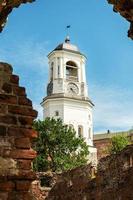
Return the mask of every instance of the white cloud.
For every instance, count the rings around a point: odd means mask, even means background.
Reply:
[[[1,45],[0,52],[0,60],[8,62],[13,64],[15,70],[20,77],[22,81],[22,86],[25,86],[28,92],[28,96],[32,99],[34,105],[34,109],[38,110],[38,118],[42,119],[43,112],[41,107],[38,102],[44,97],[43,91],[45,94],[44,88],[44,84],[46,87],[46,82],[48,71],[48,65],[46,56],[49,51],[47,48],[48,45],[47,42],[41,43],[30,40],[25,40],[25,42],[19,41],[13,42],[7,45]],[[108,130],[106,129],[115,130],[125,130],[129,129],[133,124],[133,100],[132,102],[133,97],[132,92],[126,89],[120,88],[114,88],[114,86],[101,86],[96,84],[89,88],[91,89],[90,93],[95,104],[94,113],[94,127],[96,131],[101,132]]]
[[[23,41],[17,41],[6,44],[5,40],[5,45],[1,45],[0,52],[0,59],[2,62],[6,62],[10,63],[13,67],[15,74],[19,75],[20,81],[20,85],[25,87],[26,89],[27,97],[31,99],[32,100],[34,109],[38,111],[38,119],[43,119],[43,110],[40,104],[43,98],[45,93],[44,88],[46,84],[48,71],[48,65],[47,56],[48,52],[47,48],[48,44],[47,42],[42,43],[36,42],[32,40],[27,40]]]
[[[94,129],[98,132],[104,132],[108,130],[108,129],[113,131],[122,130],[126,130],[130,129],[133,125],[133,100],[132,102],[133,97],[132,92],[126,89],[117,88],[104,86],[93,85],[91,88],[91,94],[93,94],[93,99],[95,104],[94,113]]]
[[[28,40],[24,41],[17,41],[13,43],[6,45],[2,45],[0,51],[0,60],[6,62],[12,63],[13,65],[27,67],[27,65],[30,69],[33,67],[38,69],[39,70],[44,70],[47,65],[47,52],[48,52],[46,48],[47,45],[46,42],[42,43],[36,42],[31,40]],[[5,47],[6,46],[8,47]]]

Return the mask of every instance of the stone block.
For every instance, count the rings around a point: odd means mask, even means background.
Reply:
[[[10,78],[10,83],[12,83],[18,85],[19,83],[19,77],[16,75],[11,75]]]
[[[0,136],[5,136],[7,132],[6,130],[7,130],[6,126],[0,125]]]
[[[13,92],[14,95],[23,96],[27,95],[25,93],[25,88],[24,87],[12,86]]]
[[[36,117],[37,113],[36,111],[29,107],[28,108],[23,106],[23,107],[18,106],[14,105],[9,105],[8,108],[8,112],[12,114],[15,114],[29,116]]]
[[[18,138],[16,139],[15,140],[15,144],[16,148],[29,149],[30,149],[31,145],[31,142],[29,138]]]
[[[4,83],[2,87],[2,91],[6,93],[11,94],[12,92],[12,86],[8,83]]]
[[[9,125],[9,124],[12,125],[17,125],[17,117],[12,115],[2,115],[4,116],[0,115],[0,123],[3,123]]]
[[[1,103],[4,104],[17,104],[17,97],[12,95],[10,95],[0,94],[0,105]]]
[[[32,160],[36,157],[36,152],[33,150],[29,150],[15,149],[14,151],[13,149],[10,155],[13,159],[26,159],[29,160],[27,159]]]
[[[11,181],[3,181],[1,182],[0,180],[0,191],[11,191],[15,188],[15,184]]]
[[[19,97],[18,100],[18,104],[21,105],[32,106],[32,104],[31,100],[27,99],[29,98],[23,97]]]
[[[31,161],[29,160],[18,160],[18,165],[19,169],[25,169],[26,170],[31,169]]]

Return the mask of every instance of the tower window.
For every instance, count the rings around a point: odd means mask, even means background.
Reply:
[[[72,61],[68,61],[66,64],[66,78],[72,80],[76,80],[74,81],[78,80],[78,69],[76,64]]]
[[[72,129],[74,129],[74,126],[71,124],[69,124],[69,127]]]
[[[55,111],[55,116],[59,116],[59,111]]]
[[[88,117],[90,121],[91,119],[91,115],[89,113]]]
[[[79,125],[81,126],[78,126],[78,135],[79,137],[83,137],[83,126]]]

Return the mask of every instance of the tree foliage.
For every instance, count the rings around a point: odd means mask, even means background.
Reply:
[[[41,121],[39,120],[34,122],[34,129],[38,131],[39,135],[35,142],[35,151],[36,149],[38,155],[33,164],[36,171],[44,171],[48,170],[57,171],[64,171],[87,163],[87,155],[89,154],[87,145],[82,137],[76,137],[76,133],[74,129],[68,126],[63,124],[61,119],[47,118],[46,117],[45,121]]]
[[[109,149],[110,153],[112,154],[116,154],[117,153],[126,147],[129,143],[129,141],[127,137],[122,135],[116,135],[118,136],[113,136],[111,139],[111,145]]]

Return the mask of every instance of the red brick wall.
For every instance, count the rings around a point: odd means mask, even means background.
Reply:
[[[31,183],[34,179],[35,175],[32,171],[31,164],[36,155],[36,153],[31,147],[32,138],[36,137],[37,133],[32,130],[32,124],[38,113],[32,108],[32,103],[27,97],[25,92],[25,88],[19,86],[19,77],[12,74],[12,67],[8,64],[4,63],[0,63],[0,200],[27,200],[32,199],[28,191]]]
[[[108,155],[109,153],[108,154],[108,149],[111,143],[110,139],[108,138],[104,139],[94,140],[94,145],[97,149],[97,156],[98,160],[99,160],[104,157]]]
[[[48,193],[48,189],[46,195],[46,188],[42,189],[38,189],[38,185],[36,185],[36,189],[34,186],[34,195],[36,192],[38,196],[37,200],[44,200],[42,199],[49,200],[133,200],[133,190],[132,192],[133,185],[133,145],[128,146],[122,151],[118,154],[110,156],[104,157],[106,158],[101,159],[98,165],[97,174],[93,175],[91,166],[88,166],[77,168],[62,174],[57,180],[49,192]],[[43,193],[43,198],[42,196]]]

